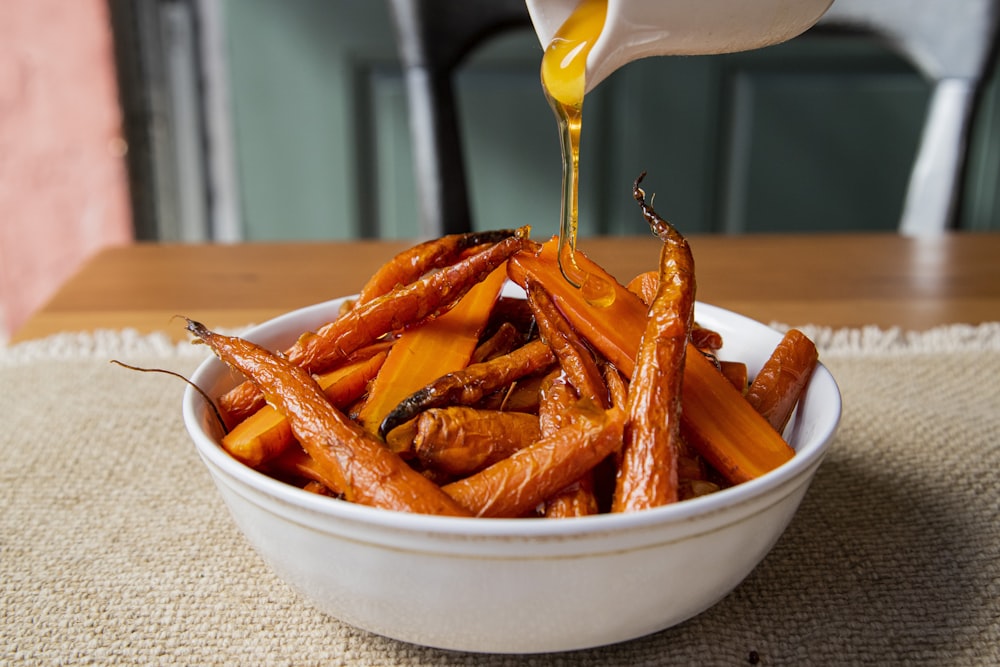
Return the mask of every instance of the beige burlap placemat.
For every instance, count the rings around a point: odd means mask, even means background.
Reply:
[[[466,655],[412,646],[360,632],[310,609],[268,571],[235,528],[184,431],[179,410],[182,385],[166,376],[139,374],[108,364],[110,358],[189,373],[205,352],[123,332],[53,338],[0,349],[0,625],[0,664],[313,665],[647,665],[928,664],[1000,664],[1000,325],[944,328],[916,335],[898,331],[810,329],[844,394],[844,416],[832,449],[787,533],[753,574],[720,604],[682,625],[642,639],[605,648],[547,656]]]

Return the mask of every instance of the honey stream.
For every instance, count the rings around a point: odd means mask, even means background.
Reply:
[[[583,103],[586,89],[586,63],[589,52],[603,30],[607,9],[607,0],[582,0],[568,19],[559,29],[543,54],[541,69],[541,78],[546,97],[556,116],[559,130],[563,165],[561,214],[558,251],[559,264],[563,275],[570,283],[583,291],[583,296],[593,305],[608,306],[614,301],[615,290],[607,281],[580,268],[576,261],[576,246],[579,218],[579,161]]]

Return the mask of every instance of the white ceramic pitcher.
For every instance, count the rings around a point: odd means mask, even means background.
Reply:
[[[759,48],[791,39],[808,29],[826,12],[833,0],[609,0],[603,32],[588,55],[585,87],[588,92],[613,72],[628,62],[655,55],[699,55],[735,52]],[[579,0],[525,0],[537,35],[544,50],[578,4]]]

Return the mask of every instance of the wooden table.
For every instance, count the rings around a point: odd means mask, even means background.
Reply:
[[[850,327],[866,325],[921,330],[948,323],[975,323],[1000,320],[1000,233],[969,233],[919,240],[890,234],[703,236],[690,238],[697,266],[699,299],[769,322]],[[11,338],[13,343],[58,332],[131,327],[143,332],[167,331],[179,339],[185,335],[176,315],[195,317],[214,327],[235,327],[262,321],[285,311],[342,295],[355,293],[374,269],[410,243],[397,241],[258,243],[231,245],[136,245],[106,249],[91,260]],[[623,281],[656,266],[660,242],[651,236],[580,239],[578,247]]]

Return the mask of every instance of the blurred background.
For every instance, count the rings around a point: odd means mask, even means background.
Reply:
[[[381,0],[4,0],[0,9],[0,336],[11,331],[90,255],[106,245],[136,242],[236,242],[349,239],[363,237],[416,238],[420,233],[405,89],[389,5]],[[877,40],[817,30],[782,45],[748,53],[690,58],[658,58],[632,63],[601,84],[586,100],[581,167],[580,235],[647,233],[631,198],[631,181],[644,169],[658,209],[687,234],[895,230],[929,101],[930,85],[915,67]],[[472,53],[457,72],[455,86],[474,228],[532,225],[540,237],[557,231],[560,173],[558,134],[537,78],[542,49],[527,23],[497,36]],[[1000,229],[1000,95],[995,68],[991,67],[975,108],[955,227],[965,230]]]

